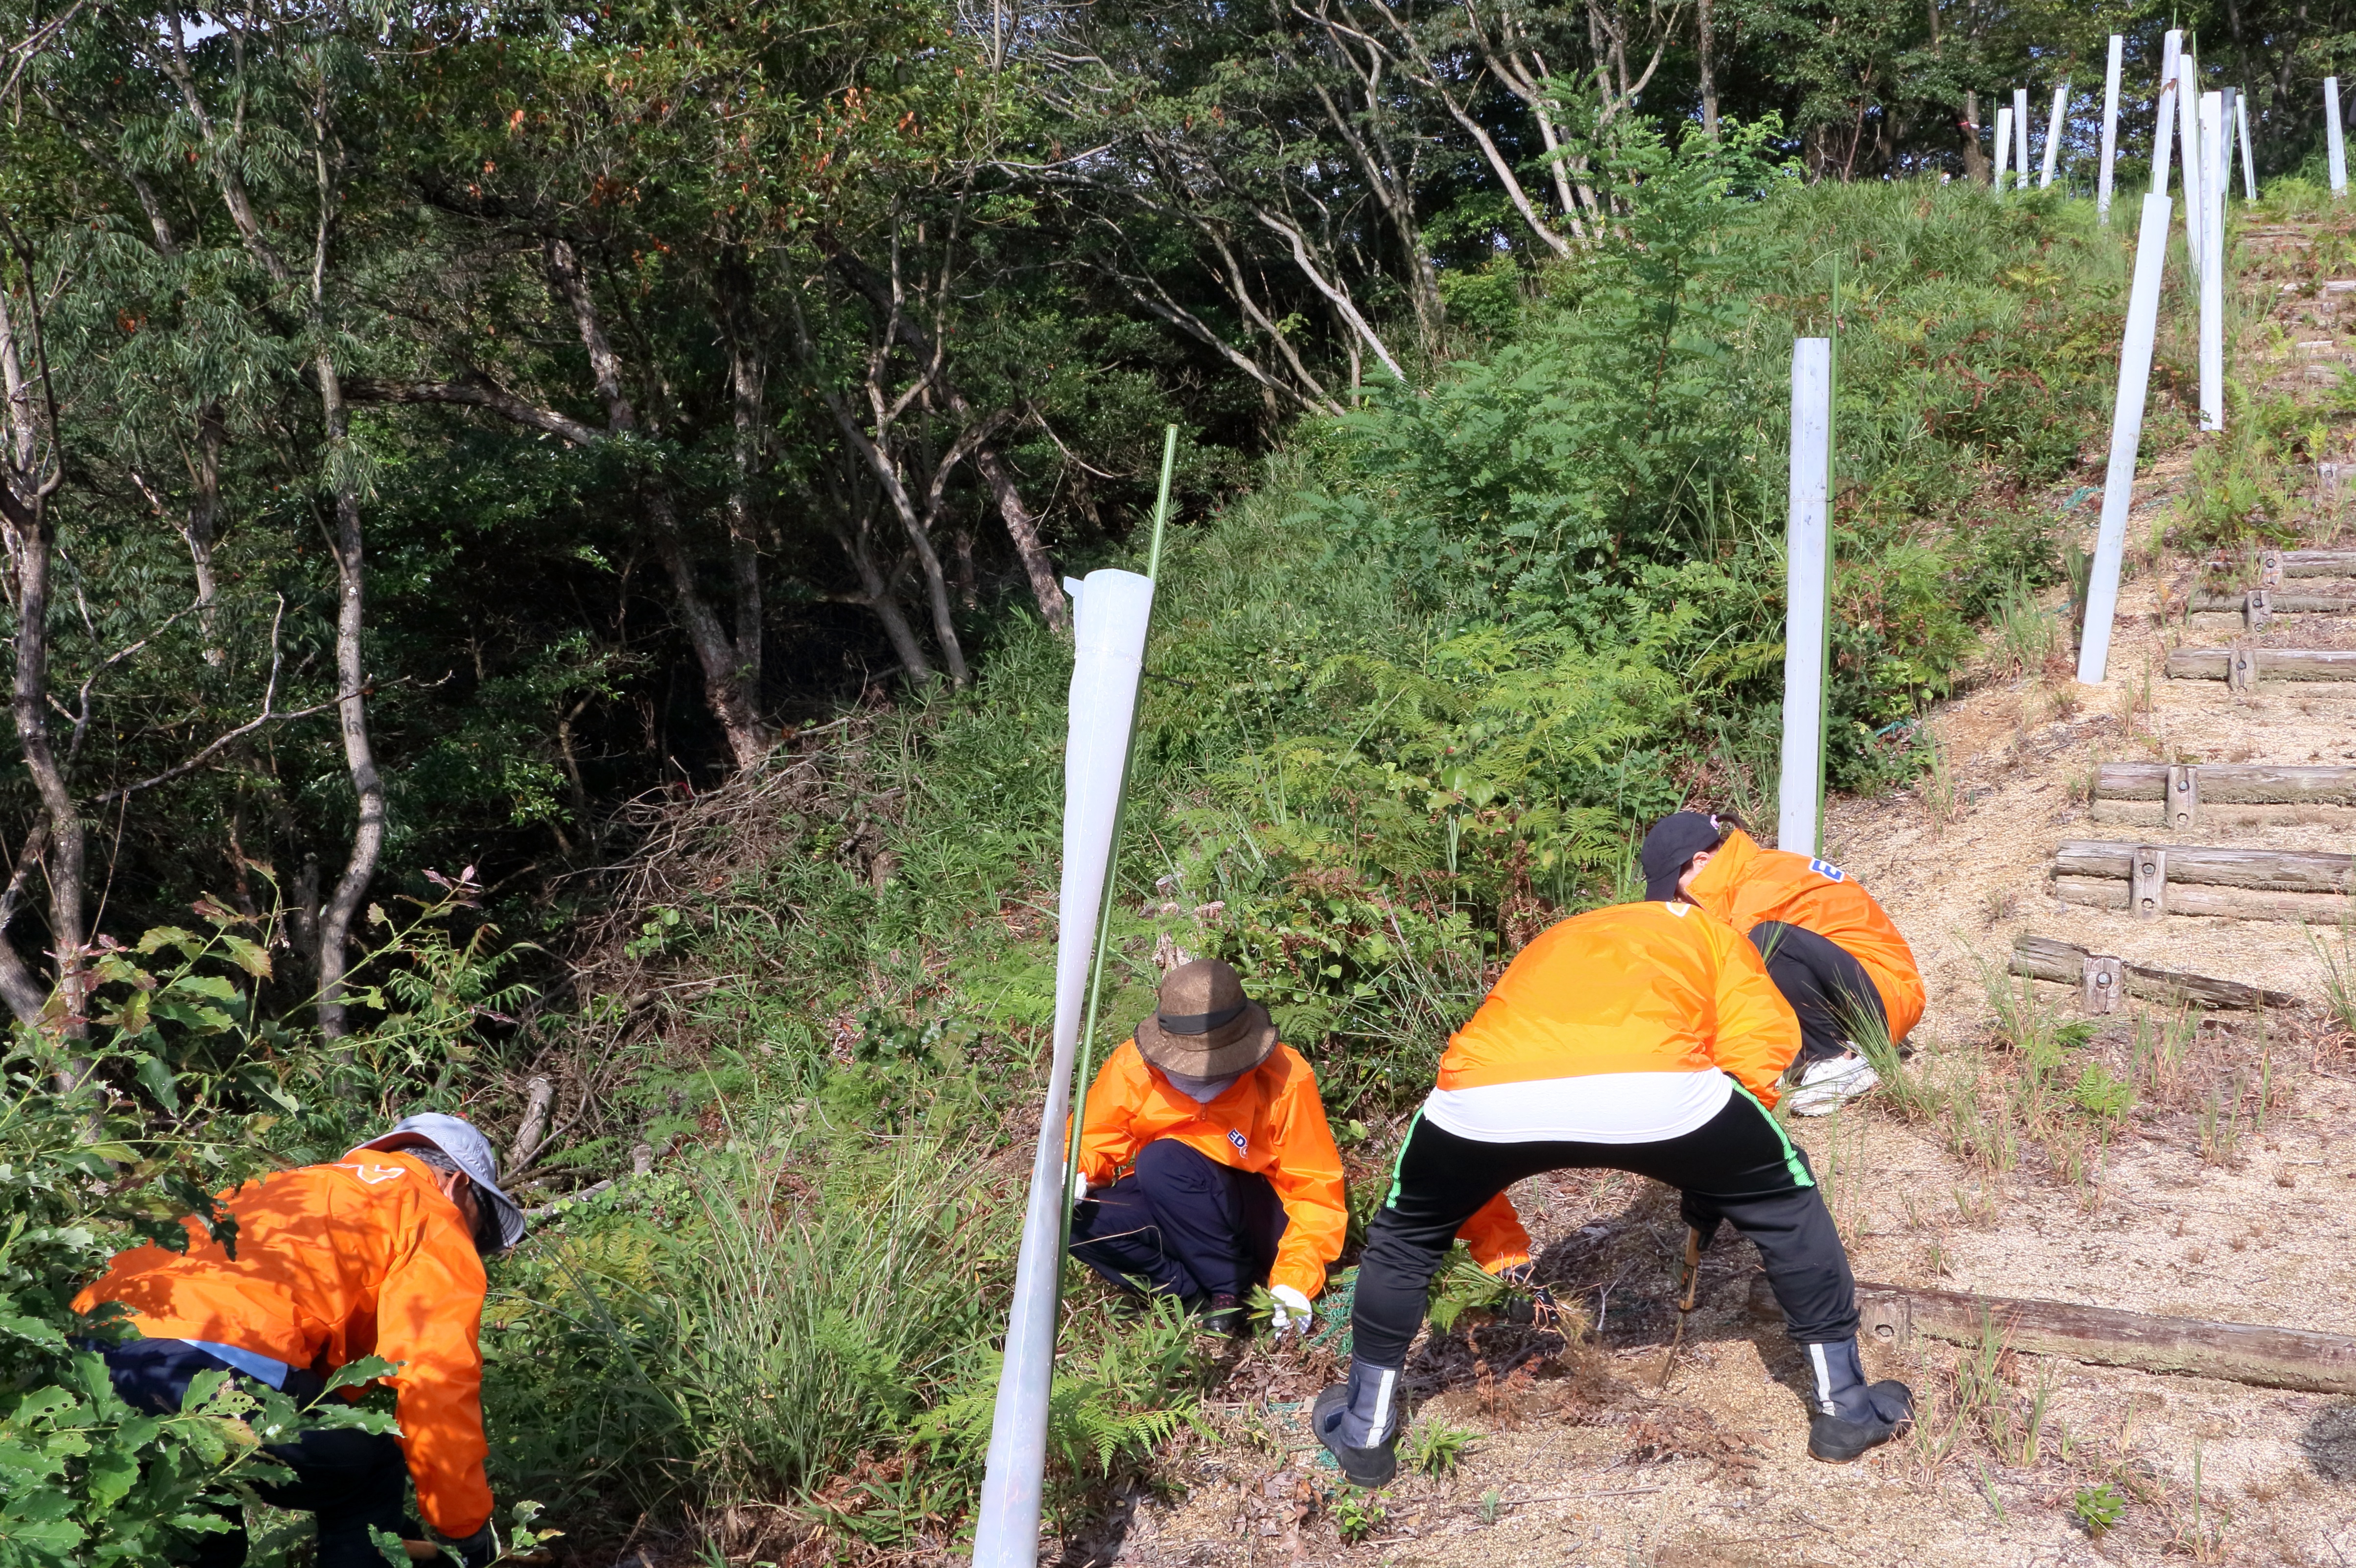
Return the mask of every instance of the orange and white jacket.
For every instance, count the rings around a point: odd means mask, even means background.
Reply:
[[[1109,1185],[1149,1142],[1173,1137],[1221,1164],[1268,1177],[1288,1216],[1269,1284],[1290,1285],[1313,1299],[1323,1288],[1326,1266],[1340,1254],[1347,1227],[1342,1166],[1310,1065],[1293,1048],[1279,1042],[1266,1059],[1207,1104],[1201,1104],[1168,1083],[1146,1062],[1132,1039],[1112,1053],[1089,1090],[1084,1112],[1080,1170],[1092,1187]]]
[[[444,1536],[463,1540],[483,1527],[494,1506],[485,1475],[478,1335],[487,1281],[466,1222],[428,1167],[407,1153],[360,1149],[338,1162],[268,1175],[221,1195],[220,1206],[238,1221],[235,1259],[192,1218],[185,1254],[146,1244],[115,1255],[109,1272],[75,1298],[77,1311],[119,1301],[146,1338],[204,1340],[229,1345],[324,1375],[370,1354],[401,1364],[385,1381],[395,1388],[402,1444],[425,1519]]]
[[[1760,923],[1772,921],[1797,926],[1828,939],[1855,957],[1873,979],[1888,1017],[1890,1041],[1901,1041],[1922,1019],[1927,994],[1908,943],[1877,901],[1837,866],[1792,852],[1764,848],[1738,828],[1695,877],[1687,896],[1746,936]]]
[[[1768,1108],[1779,1099],[1776,1083],[1802,1044],[1797,1019],[1771,979],[1755,947],[1722,922],[1687,906],[1646,902],[1612,906],[1562,921],[1534,939],[1513,961],[1472,1019],[1451,1038],[1441,1062],[1437,1087],[1449,1090],[1609,1073],[1723,1071]],[[1480,1265],[1492,1272],[1528,1260],[1529,1238],[1502,1192],[1460,1232]]]

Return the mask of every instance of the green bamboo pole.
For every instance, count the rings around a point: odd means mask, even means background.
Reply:
[[[1126,811],[1129,782],[1142,699],[1141,672],[1141,688],[1125,753],[1098,915],[1086,1010],[1078,1041],[1079,1051],[1065,1176],[1066,1187],[1078,1168],[1087,1093],[1093,1077],[1095,1040]],[[1174,423],[1165,426],[1165,442],[1146,574],[1154,583],[1158,601],[1158,574],[1169,510],[1178,427]],[[1072,1207],[1067,1201],[1063,1209],[1062,1246],[1067,1255]]]

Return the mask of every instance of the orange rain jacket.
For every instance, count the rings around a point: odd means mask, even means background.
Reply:
[[[1873,979],[1888,1017],[1890,1041],[1903,1040],[1922,1017],[1926,991],[1908,943],[1877,901],[1837,866],[1789,851],[1765,849],[1738,828],[1695,877],[1687,896],[1746,936],[1757,924],[1771,921],[1789,923],[1827,938],[1854,956]]]
[[[464,1540],[487,1523],[494,1505],[482,1467],[487,1452],[479,1395],[482,1363],[477,1340],[487,1281],[467,1226],[455,1203],[438,1189],[432,1168],[407,1153],[359,1149],[337,1162],[261,1177],[220,1196],[220,1206],[238,1221],[236,1260],[192,1218],[185,1254],[145,1244],[116,1255],[108,1274],[75,1298],[77,1311],[119,1301],[145,1338],[197,1339],[229,1345],[324,1374],[371,1354],[402,1364],[386,1381],[395,1388],[402,1446],[426,1520],[445,1537]]]
[[[1092,1187],[1109,1185],[1148,1142],[1172,1137],[1225,1166],[1267,1176],[1289,1216],[1269,1279],[1314,1298],[1324,1285],[1326,1266],[1341,1253],[1347,1225],[1342,1167],[1311,1067],[1293,1048],[1279,1042],[1269,1056],[1208,1104],[1200,1104],[1170,1084],[1145,1061],[1132,1039],[1111,1054],[1087,1093],[1079,1168]]]
[[[1451,1037],[1437,1082],[1445,1090],[1617,1072],[1723,1070],[1766,1107],[1777,1102],[1776,1081],[1798,1051],[1802,1040],[1796,1017],[1770,978],[1756,949],[1727,924],[1688,906],[1648,902],[1612,906],[1560,922],[1538,936],[1516,956],[1468,1024]],[[1480,1265],[1493,1273],[1529,1258],[1529,1238],[1502,1191],[1460,1232]]]

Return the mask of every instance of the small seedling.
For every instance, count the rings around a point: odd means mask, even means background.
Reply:
[[[1334,1503],[1334,1518],[1338,1534],[1344,1542],[1355,1544],[1369,1539],[1384,1522],[1387,1516],[1378,1495],[1354,1490],[1344,1493]]]
[[[1477,1436],[1467,1429],[1435,1423],[1419,1424],[1407,1439],[1405,1458],[1410,1467],[1436,1477],[1452,1473]]]
[[[1503,1507],[1502,1495],[1495,1488],[1483,1491],[1479,1502],[1479,1513],[1483,1525],[1494,1525],[1497,1520]]]
[[[2105,1482],[2099,1485],[2078,1488],[2073,1499],[2072,1511],[2090,1535],[2098,1538],[2114,1527],[2125,1514],[2126,1499],[2112,1484]]]

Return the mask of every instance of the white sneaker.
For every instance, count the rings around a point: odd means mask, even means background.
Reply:
[[[1878,1087],[1879,1076],[1862,1055],[1846,1052],[1814,1063],[1804,1070],[1791,1103],[1794,1113],[1802,1115],[1824,1115]]]

